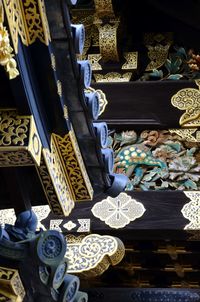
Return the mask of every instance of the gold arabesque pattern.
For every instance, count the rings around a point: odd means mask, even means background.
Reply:
[[[38,166],[40,162],[42,145],[36,128],[34,120],[32,116],[19,116],[15,110],[0,110],[0,131],[1,135],[0,140],[0,157],[1,161],[0,165],[5,166],[16,166],[23,163],[25,165],[32,165],[36,163]],[[24,154],[23,158],[19,157]]]
[[[122,241],[115,237],[109,236],[101,236],[97,234],[90,234],[82,239],[81,242],[68,243],[67,248],[66,256],[69,260],[68,265],[68,273],[81,273],[88,277],[96,276],[101,274],[111,265],[115,265],[119,263],[123,258],[125,253],[125,249]]]
[[[200,192],[198,191],[184,191],[184,194],[191,200],[189,203],[185,204],[181,211],[184,217],[190,221],[190,223],[186,225],[184,229],[189,230],[199,230],[200,228]]]
[[[114,13],[112,4],[112,0],[94,0],[95,7],[96,11],[96,14],[100,17],[105,17],[103,16],[110,17],[114,17]]]
[[[102,58],[102,60],[106,62],[109,61],[119,61],[119,58],[117,48],[117,31],[119,24],[119,22],[117,21],[112,24],[104,24],[106,25],[97,24],[97,25],[99,32],[99,43],[100,51]]]
[[[3,0],[6,13],[13,43],[15,52],[16,54],[18,51],[18,36],[20,36],[23,43],[28,46],[33,43],[38,39],[43,43],[47,45],[49,44],[50,38],[49,28],[45,10],[44,0],[23,0],[25,1],[17,0]]]
[[[23,14],[20,5],[20,1],[18,0],[3,0],[4,5],[6,14],[7,16],[9,27],[14,48],[16,54],[18,51],[18,41],[19,35],[21,39],[23,44],[28,45],[28,39],[26,29],[24,22]]]
[[[90,62],[92,69],[93,70],[102,70],[102,68],[99,62],[100,61],[102,57],[101,54],[88,54],[88,59]]]
[[[94,74],[95,81],[98,82],[129,82],[131,79],[132,73],[130,72],[125,73],[121,74],[116,72],[111,72],[104,75],[102,74]]]
[[[62,158],[62,162],[65,168],[66,175],[75,201],[79,201],[86,200],[91,200],[93,196],[93,189],[88,176],[80,151],[80,150],[74,133],[72,129],[70,132],[63,137],[53,134],[54,140],[59,151],[60,158]]]
[[[186,88],[179,90],[176,94],[172,96],[171,101],[172,105],[177,108],[181,110],[185,110],[185,112],[181,117],[179,121],[180,125],[183,127],[199,127],[200,125],[200,90],[192,88]],[[195,81],[197,85],[199,89],[200,83],[197,79],[196,81]]]
[[[151,46],[152,45],[147,45],[148,51],[148,55],[151,61],[148,65],[146,69],[146,71],[151,71],[149,70],[157,69],[163,65],[166,61],[168,56],[168,52],[170,47],[170,45],[164,45],[166,46],[161,45]]]
[[[181,137],[184,141],[191,142],[200,142],[200,140],[197,134],[198,134],[197,128],[193,128],[191,129],[169,129],[170,134],[171,133],[175,133]],[[196,133],[196,138],[195,136]]]
[[[122,66],[122,70],[131,69],[137,69],[138,56],[138,52],[125,52],[124,55],[124,59],[125,57],[126,61]]]
[[[9,268],[1,267],[0,268],[0,296],[2,290],[2,294],[9,298],[12,297],[18,301],[23,301],[23,299],[25,295],[25,291],[19,275],[18,270]],[[9,301],[14,301],[12,300],[8,300]],[[6,301],[6,300],[2,300],[2,301]]]
[[[41,165],[38,168],[39,175],[48,201],[51,208],[54,213],[58,215],[62,215],[66,216],[69,215],[74,206],[74,203],[70,188],[66,177],[63,164],[57,149],[56,143],[52,137],[51,144],[51,152],[47,149],[43,149],[43,156],[41,161]]]
[[[125,193],[120,193],[117,197],[113,198],[112,197],[108,197],[100,202],[95,203],[95,204],[92,209],[92,211],[93,215],[103,221],[112,228],[119,229],[119,228],[123,228],[131,222],[140,217],[144,215],[145,209],[142,203],[138,202],[130,196]]]

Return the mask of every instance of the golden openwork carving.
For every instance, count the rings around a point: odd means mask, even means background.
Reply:
[[[170,134],[171,133],[174,133],[181,137],[184,141],[191,142],[200,142],[199,131],[198,132],[197,128],[190,128],[186,129],[169,129]]]
[[[102,18],[103,17],[109,17],[113,18],[114,17],[114,13],[112,4],[112,0],[94,0],[94,1],[96,12],[97,15]]]
[[[80,151],[75,135],[73,130],[70,131],[63,137],[53,134],[53,138],[58,150],[60,158],[62,159],[62,162],[65,169],[65,173],[72,192],[75,201],[91,200],[93,196],[93,189],[88,176],[82,157]]]
[[[30,45],[38,39],[43,43],[47,45],[49,44],[50,38],[49,28],[45,10],[44,0],[37,0],[39,1],[31,0],[23,0],[25,1],[17,0],[3,0],[6,13],[9,25],[11,35],[14,47],[15,53],[19,52],[18,51],[18,36],[20,36],[22,41],[25,45]]]
[[[13,79],[19,75],[19,71],[17,69],[17,64],[15,60],[14,58],[13,60],[13,50],[11,46],[10,45],[10,41],[8,32],[5,26],[3,26],[4,18],[4,12],[2,3],[0,0],[0,65],[3,66],[8,74],[10,80]]]
[[[100,51],[102,58],[102,60],[106,62],[109,61],[119,61],[119,58],[117,48],[117,30],[119,25],[119,21],[116,21],[112,23],[114,24],[108,24],[102,25],[97,23],[97,25],[99,32],[99,43]]]
[[[82,240],[78,242],[68,243],[67,248],[66,256],[69,260],[68,265],[68,273],[81,273],[87,277],[91,277],[96,276],[102,274],[106,270],[107,270],[110,265],[115,265],[119,263],[123,259],[125,252],[125,248],[121,240],[115,237],[109,236],[102,236],[95,234],[90,234],[82,239]]]
[[[190,223],[186,225],[184,229],[189,230],[199,230],[200,228],[200,192],[198,191],[184,191],[184,194],[191,200],[189,203],[185,204],[181,211],[184,217],[190,221]]]
[[[179,122],[182,127],[199,127],[200,125],[200,90],[198,89],[190,88],[185,88],[180,90],[176,93],[176,94],[172,96],[171,101],[172,105],[177,108],[181,110],[185,110],[185,112],[181,117],[179,121]],[[200,80],[195,80],[196,85],[197,84],[198,88],[200,87]]]
[[[102,57],[101,54],[88,54],[88,59],[90,62],[92,69],[93,70],[102,70],[102,68],[100,64],[99,65],[99,61],[100,61]]]
[[[120,193],[117,197],[113,198],[112,197],[108,197],[100,202],[95,203],[91,211],[92,211],[93,215],[103,221],[112,228],[119,229],[119,228],[123,228],[131,222],[140,217],[144,215],[145,209],[142,203],[138,202],[130,196],[125,193]]]
[[[70,188],[66,177],[63,164],[58,152],[55,141],[52,138],[51,143],[51,152],[47,149],[43,149],[43,153],[40,166],[37,168],[43,187],[45,193],[49,204],[54,214],[58,215],[62,215],[66,216],[69,215],[74,206],[74,203]]]
[[[164,45],[166,46],[161,45],[151,46],[152,45],[147,45],[148,50],[148,54],[149,58],[151,61],[146,68],[146,71],[150,71],[154,69],[157,69],[163,65],[166,61],[168,56],[168,52],[170,47],[170,45]]]
[[[116,72],[111,72],[104,75],[102,74],[94,74],[95,81],[98,82],[129,82],[131,79],[132,73],[130,72],[125,73],[121,74]]]
[[[25,291],[19,275],[18,270],[9,268],[1,267],[0,268],[0,301],[23,301],[23,299],[25,295]],[[1,299],[1,297],[5,297],[5,299]]]
[[[96,92],[98,94],[99,98],[99,106],[100,104],[99,117],[105,110],[105,108],[108,103],[108,101],[107,101],[105,93],[103,93],[103,91],[99,89],[96,90],[91,87],[87,88],[89,89],[85,89],[85,91],[86,93],[91,92]]]
[[[126,60],[126,61],[122,66],[122,70],[131,69],[137,69],[138,56],[138,52],[126,52],[125,54],[124,52],[124,57]]]
[[[33,116],[19,116],[15,110],[0,110],[0,135],[1,133],[0,142],[0,166],[3,167],[9,166],[34,165],[35,163],[38,165],[40,164],[41,154],[42,145],[37,131]]]

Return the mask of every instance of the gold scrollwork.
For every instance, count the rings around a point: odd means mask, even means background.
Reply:
[[[57,150],[54,140],[52,138],[51,143],[51,152],[47,149],[43,149],[43,154],[40,165],[37,169],[40,177],[43,188],[47,198],[49,204],[54,214],[68,216],[72,210],[74,206],[74,202],[71,193],[65,174],[64,168]]]
[[[126,61],[122,66],[122,70],[129,69],[137,69],[138,56],[138,52],[125,52],[124,55],[124,59],[125,57]]]
[[[181,211],[184,217],[190,221],[190,223],[186,225],[184,229],[189,230],[199,230],[200,228],[200,191],[184,191],[184,193],[190,200],[190,202],[184,205]]]
[[[94,74],[95,81],[98,82],[129,82],[131,79],[132,73],[130,72],[125,73],[121,74],[116,72],[111,72],[104,75],[102,74]]]
[[[181,117],[179,121],[180,125],[183,127],[199,127],[200,125],[200,91],[199,89],[191,88],[185,88],[180,90],[176,93],[176,94],[172,96],[171,101],[172,105],[177,108],[181,110],[185,110],[185,112]],[[200,88],[200,82],[199,80],[195,80],[196,85],[197,84],[198,88]]]
[[[100,202],[95,203],[91,211],[92,211],[93,215],[103,221],[112,228],[118,229],[119,228],[123,228],[131,222],[140,217],[144,215],[145,209],[142,203],[138,202],[130,196],[125,193],[120,193],[116,198],[108,197]]]
[[[55,143],[57,147],[57,150],[59,150],[60,158],[62,158],[63,165],[64,165],[68,182],[71,188],[72,193],[76,201],[91,200],[93,196],[93,189],[88,176],[78,145],[78,144],[74,133],[72,129],[70,132],[63,137],[59,136],[55,134],[52,135]]]
[[[125,252],[125,248],[121,240],[115,237],[104,235],[106,236],[102,236],[95,234],[90,234],[82,239],[81,242],[68,243],[67,247],[66,256],[69,260],[68,265],[68,273],[80,273],[88,277],[96,276],[102,274],[106,270],[107,270],[110,265],[116,265],[123,259]]]
[[[178,135],[182,139],[185,141],[190,142],[200,142],[200,138],[198,134],[197,128],[193,128],[191,129],[169,129],[170,134],[171,133],[174,133]],[[196,137],[194,136],[196,133]]]
[[[26,27],[25,29],[24,22],[22,12],[20,6],[20,1],[18,0],[3,0],[6,14],[7,16],[9,27],[14,48],[16,54],[18,51],[18,35],[19,35],[24,45],[28,46],[28,41],[26,31]]]
[[[29,45],[36,41],[36,39],[38,39],[45,44],[48,45],[50,40],[50,35],[48,23],[46,15],[44,0],[23,0],[25,1],[20,1],[22,12],[23,10],[24,21],[26,24],[27,33]]]
[[[9,76],[9,78],[10,80],[15,78],[19,75],[19,71],[17,69],[17,64],[14,58],[12,57],[14,56],[12,47],[10,45],[10,41],[8,32],[5,26],[3,26],[4,18],[4,12],[3,7],[1,1],[0,3],[0,65],[4,67]]]
[[[45,10],[44,0],[37,0],[39,1],[31,0],[23,0],[25,1],[17,0],[3,0],[6,13],[8,21],[12,39],[15,52],[16,54],[18,51],[18,35],[20,36],[23,43],[28,46],[34,42],[38,39],[43,43],[47,45],[49,44],[50,38],[49,28]]]
[[[0,268],[0,292],[1,290],[0,294],[4,294],[6,298],[7,297],[11,297],[11,296],[17,300],[15,301],[23,301],[23,299],[25,295],[25,291],[21,280],[19,275],[18,270],[9,268],[1,267]],[[7,300],[2,300],[2,301],[6,301]]]
[[[105,16],[108,17],[112,17],[112,18],[114,17],[114,13],[113,9],[112,0],[94,0],[95,7],[96,11],[96,14],[101,18]]]
[[[0,161],[3,166],[8,165],[14,166],[22,164],[25,165],[29,164],[33,165],[35,162],[38,166],[40,163],[41,153],[42,147],[41,143],[36,127],[34,120],[32,116],[19,116],[15,110],[0,110],[0,131],[1,135],[0,142]],[[2,162],[4,158],[5,162]],[[23,158],[19,157],[23,156]]]
[[[148,51],[148,55],[151,61],[146,68],[146,71],[150,71],[154,69],[156,69],[162,66],[166,61],[168,56],[168,52],[170,47],[170,45],[164,45],[166,46],[161,45],[151,46],[152,45],[147,45]]]
[[[102,60],[106,62],[109,61],[119,61],[119,58],[117,48],[117,32],[119,24],[119,21],[116,21],[112,23],[114,24],[108,24],[102,25],[98,23],[96,24],[98,28],[99,32],[99,43],[100,51],[102,58]]]

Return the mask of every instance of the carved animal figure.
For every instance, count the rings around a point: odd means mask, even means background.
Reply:
[[[127,176],[129,177],[131,176],[133,172],[135,172],[134,183],[135,184],[139,183],[143,175],[143,172],[142,165],[146,165],[154,167],[158,167],[159,169],[165,171],[166,173],[168,169],[166,163],[158,159],[154,158],[150,151],[147,152],[133,145],[132,145],[122,148],[119,152],[115,160],[115,168],[116,170],[122,168]]]

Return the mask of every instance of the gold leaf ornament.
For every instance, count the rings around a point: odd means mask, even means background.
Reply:
[[[3,7],[0,1],[0,65],[3,66],[8,74],[10,80],[15,78],[15,77],[19,75],[19,71],[17,69],[17,64],[15,60],[13,58],[14,55],[12,54],[13,50],[11,46],[10,47],[10,42],[9,35],[7,30],[3,25],[4,16]]]
[[[116,198],[108,197],[100,202],[97,202],[93,207],[91,211],[92,211],[93,215],[103,221],[112,228],[119,229],[119,228],[123,228],[131,222],[140,217],[144,215],[145,209],[142,203],[138,202],[130,196],[125,193],[120,193]]]
[[[176,93],[176,94],[172,96],[171,101],[172,105],[177,108],[181,110],[185,110],[185,111],[182,115],[179,121],[181,127],[198,127],[200,124],[200,90],[193,88],[185,88],[180,90]],[[199,80],[194,81],[198,87],[198,89],[200,84]]]

